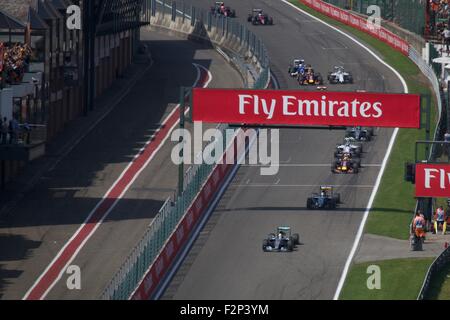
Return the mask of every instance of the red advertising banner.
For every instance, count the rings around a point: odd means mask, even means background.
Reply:
[[[450,164],[430,164],[420,163],[416,165],[415,179],[416,191],[416,197],[441,197],[450,198]]]
[[[193,120],[214,123],[240,123],[262,125],[333,125],[383,127],[420,128],[420,96],[409,94],[391,94],[356,92],[330,92],[290,90],[291,91],[277,90],[216,89],[193,88]]]
[[[368,23],[367,19],[363,18],[359,16],[320,0],[298,0],[302,3],[338,21],[356,28],[375,37],[381,41],[386,43],[398,51],[402,52],[404,55],[409,56],[409,43],[383,27],[377,27],[372,24]]]

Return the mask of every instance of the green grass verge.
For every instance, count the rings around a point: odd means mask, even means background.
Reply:
[[[424,299],[435,300],[450,300],[450,265],[447,265],[446,267],[435,275],[430,283],[428,294]]]
[[[404,240],[408,239],[408,227],[415,207],[414,186],[404,181],[404,162],[414,161],[415,141],[425,139],[425,130],[407,129],[401,129],[398,135],[365,227],[365,232]],[[434,259],[399,259],[352,265],[348,274],[339,299],[369,299],[373,300],[402,299],[416,299],[429,266]],[[386,44],[358,30],[336,21],[302,4],[297,0],[289,0],[294,4],[309,13],[332,25],[341,29],[354,36],[363,42],[375,52],[387,63],[395,69],[402,75],[406,82],[410,93],[430,95],[432,99],[431,118],[431,139],[437,123],[437,105],[435,97],[428,81],[412,61]],[[366,271],[370,264],[375,264],[381,267],[382,290],[368,290],[366,283],[369,276]],[[441,286],[439,299],[446,294],[450,294],[450,281],[446,281],[447,286]]]
[[[419,259],[399,259],[357,264],[354,265],[346,280],[346,283],[341,293],[340,300],[416,300],[429,266],[433,260],[432,258],[421,258]],[[381,283],[381,288],[372,290],[368,289],[367,284],[368,278],[372,275],[367,273],[367,268],[371,265],[376,265],[380,267]]]
[[[381,183],[365,228],[365,232],[404,240],[408,239],[408,227],[415,207],[414,186],[404,181],[404,163],[414,160],[415,141],[425,139],[425,130],[409,129],[401,129],[398,135]],[[427,94],[432,97],[432,123],[431,138],[434,133],[437,120],[437,113],[436,100],[427,80],[412,61],[386,44],[358,30],[325,16],[302,4],[297,0],[289,0],[295,5],[326,22],[343,30],[361,40],[377,53],[386,62],[400,73],[406,81],[410,93]]]

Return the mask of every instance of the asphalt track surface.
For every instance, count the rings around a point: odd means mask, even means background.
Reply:
[[[261,176],[258,166],[241,166],[239,170],[164,293],[161,299],[332,299],[361,221],[392,134],[394,129],[377,129],[375,140],[364,145],[363,168],[358,175],[333,175],[330,170],[335,145],[342,142],[344,132],[339,130],[315,129],[282,129],[280,133],[280,172],[275,176]],[[254,0],[250,1],[229,0],[225,3],[237,11],[237,18],[263,39],[270,57],[272,69],[282,89],[299,89],[299,85],[287,75],[287,67],[294,58],[303,58],[324,76],[336,65],[342,65],[353,73],[355,85],[328,85],[330,91],[354,91],[361,88],[368,91],[399,93],[403,92],[403,87],[395,74],[366,51],[350,39],[279,1]],[[263,253],[262,239],[280,225],[290,225],[293,231],[299,233],[301,245],[292,253]],[[335,185],[343,203],[337,211],[307,211],[305,199],[322,184]],[[252,8],[261,8],[274,18],[274,26],[251,26],[246,19]],[[193,0],[192,5],[208,10],[213,1]]]
[[[154,61],[153,65],[136,84],[125,98],[51,171],[46,173],[36,185],[13,210],[9,217],[1,221],[0,232],[0,299],[21,299],[93,209],[134,156],[179,101],[179,86],[191,86],[196,79],[197,73],[192,63],[200,64],[210,70],[212,74],[221,75],[213,78],[210,87],[242,87],[242,80],[239,75],[211,46],[201,45],[162,34],[143,31],[141,39],[148,43]],[[169,139],[138,177],[81,250],[71,264],[79,266],[81,271],[81,290],[69,290],[66,284],[69,274],[64,273],[62,277],[47,294],[46,299],[99,299],[102,292],[141,237],[165,199],[176,191],[178,171],[169,157],[173,144]]]

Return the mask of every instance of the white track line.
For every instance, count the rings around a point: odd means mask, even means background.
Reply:
[[[278,183],[264,184],[265,183],[239,184],[235,186],[242,187],[272,187],[291,188],[289,187],[298,188],[310,188],[319,187],[325,185],[336,188],[372,188],[375,186],[373,185],[332,185],[324,184],[320,185],[314,184],[279,184],[279,180]]]
[[[350,266],[360,242],[368,216],[373,204],[376,195],[389,158],[399,131],[399,128],[395,128],[390,140],[389,144],[373,189],[362,220],[360,225],[351,250],[346,262],[333,299],[338,300],[348,273]],[[285,0],[280,0],[284,3],[307,16],[327,26],[356,43],[374,57],[375,59],[388,68],[400,79],[405,93],[409,92],[407,84],[405,80],[398,71],[384,61],[376,54],[373,51],[356,39],[343,31],[325,22],[303,10],[291,3]]]
[[[159,146],[155,150],[153,154],[145,163],[130,182],[124,189],[119,196],[100,220],[93,229],[91,233],[86,237],[75,251],[71,258],[70,258],[57,277],[40,298],[42,301],[51,290],[62,277],[67,267],[71,264],[85,244],[103,222],[105,219],[134,182],[143,170],[147,167],[148,163],[152,160],[159,150],[165,143],[169,137],[171,132],[179,122],[179,120],[177,120],[170,130],[166,137],[161,142]],[[34,283],[24,296],[23,299],[26,299],[31,292],[57,260],[72,241],[83,229],[87,222],[89,222],[92,216],[105,199],[105,198],[121,179],[128,169],[133,163],[133,160],[138,157],[152,140],[151,138],[138,152],[104,195],[77,230],[61,249],[44,271]],[[195,84],[196,85],[200,79],[200,73],[199,68],[202,68],[208,72],[208,80],[204,85],[206,88],[212,80],[212,74],[203,66],[193,63],[193,64],[197,69],[197,78]],[[170,119],[171,115],[176,111],[179,105],[176,106],[165,119]],[[158,132],[162,127],[164,123],[158,128]]]
[[[297,164],[281,163],[277,164],[271,163],[272,166],[287,167],[331,167],[331,162],[327,164]],[[242,167],[266,167],[269,165],[259,164],[241,164]],[[362,168],[367,167],[380,167],[383,165],[381,164],[366,164],[362,163],[361,166]]]
[[[175,259],[176,259],[175,264],[171,267],[169,272],[164,278],[151,299],[155,300],[159,300],[162,295],[165,291],[176,273],[190,251],[195,241],[197,240],[198,236],[216,207],[223,194],[224,194],[231,182],[235,176],[240,166],[239,163],[245,156],[249,149],[251,144],[253,144],[256,139],[256,135],[254,135],[245,150],[240,157],[239,161],[233,167],[231,171],[228,176],[222,184],[212,202],[208,204],[207,209],[200,221],[198,222],[196,227],[192,230],[192,234],[182,250]],[[242,129],[236,130],[235,136],[237,136]]]

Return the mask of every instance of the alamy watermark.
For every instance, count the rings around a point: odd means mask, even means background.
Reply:
[[[66,272],[69,276],[66,281],[66,285],[69,290],[81,290],[81,270],[79,266],[77,265],[69,265],[66,270]]]
[[[77,5],[70,5],[69,7],[68,5],[66,12],[68,16],[67,20],[66,21],[66,27],[70,30],[81,30],[81,8]]]
[[[375,5],[369,5],[367,9],[367,13],[369,16],[367,20],[367,24],[370,30],[379,29],[381,28],[381,9],[379,6]]]
[[[171,141],[178,142],[173,148],[171,154],[171,158],[174,164],[178,165],[182,163],[187,164],[245,164],[247,157],[249,165],[261,165],[260,171],[261,175],[276,175],[279,170],[279,129],[261,129],[257,130],[252,128],[240,131],[233,129],[220,130],[216,128],[212,128],[208,129],[203,132],[203,126],[201,122],[194,122],[193,135],[188,129],[175,129],[171,135]],[[246,158],[245,153],[246,146],[249,150]],[[235,143],[236,148],[230,146]]]
[[[370,275],[366,281],[366,285],[369,290],[373,290],[375,289],[380,290],[381,288],[381,268],[377,265],[369,265],[367,268],[366,273]]]

